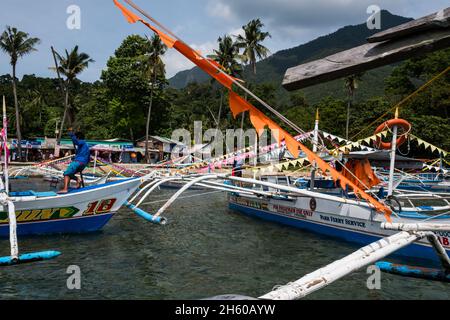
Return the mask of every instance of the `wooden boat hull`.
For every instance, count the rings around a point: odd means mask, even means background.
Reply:
[[[74,191],[66,195],[48,196],[31,195],[21,194],[14,198],[14,203],[16,207],[17,233],[20,236],[52,234],[81,233],[98,231],[104,227],[112,217],[122,206],[133,192],[138,188],[141,183],[140,179],[128,179],[126,180],[97,185]],[[9,237],[9,227],[6,209],[0,207],[0,237]]]
[[[385,221],[384,217],[375,213],[367,206],[351,205],[326,199],[304,197],[300,197],[295,200],[288,200],[269,198],[262,199],[250,196],[245,196],[234,194],[229,197],[229,208],[244,214],[277,223],[341,239],[361,245],[367,245],[397,232],[381,229],[380,224]],[[395,255],[411,258],[417,258],[438,261],[438,257],[427,241],[423,240],[398,251]],[[442,232],[437,232],[437,236],[450,256],[450,233]],[[412,223],[419,221],[416,219],[399,219],[392,216],[393,222]],[[445,219],[438,219],[438,223],[445,223]]]

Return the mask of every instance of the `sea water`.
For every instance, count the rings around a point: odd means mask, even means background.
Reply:
[[[165,215],[170,221],[165,227],[149,224],[124,207],[100,232],[81,235],[62,235],[19,238],[20,249],[22,253],[47,250],[59,250],[63,254],[55,260],[4,268],[0,270],[0,299],[200,299],[223,294],[236,294],[257,297],[269,292],[276,286],[295,281],[304,275],[358,250],[358,245],[245,216],[228,209],[226,195],[222,193],[203,191],[189,191],[169,208]],[[311,295],[306,299],[450,299],[450,285],[442,283],[382,274],[380,279],[381,290],[368,290],[367,282],[370,275],[365,269],[348,276]],[[38,189],[42,191],[50,189],[49,183],[41,180],[12,181],[14,190]],[[153,202],[142,207],[149,212],[154,212],[165,203],[160,201],[169,198],[173,190],[162,189],[146,202]],[[74,289],[70,284],[74,270],[79,270],[80,289]],[[0,255],[9,255],[9,241],[1,239]]]

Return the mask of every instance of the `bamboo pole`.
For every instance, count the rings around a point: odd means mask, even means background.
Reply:
[[[155,179],[155,180],[150,182],[143,187],[139,190],[138,191],[129,201],[131,203],[132,203],[146,190],[161,180],[162,179]]]
[[[316,291],[325,287],[347,275],[359,269],[372,264],[379,260],[412,243],[425,237],[426,233],[417,233],[411,234],[407,232],[400,232],[390,237],[382,239],[367,246],[340,260],[334,262],[305,276],[293,283],[281,287],[260,297],[260,299],[271,300],[298,300]]]
[[[11,259],[14,263],[14,261],[18,261],[19,257],[19,252],[17,236],[17,223],[16,219],[15,206],[13,202],[9,200],[7,201],[8,209],[9,226],[10,230],[10,245]]]
[[[68,88],[65,85],[62,79],[60,74],[56,56],[56,52],[53,47],[51,45],[51,49],[55,65],[55,69],[57,74],[58,79],[60,83],[61,90],[62,96],[64,103],[64,109],[63,118],[61,123],[61,127],[57,137],[57,142],[55,143],[59,144],[61,139],[65,121],[67,115],[68,107],[68,96],[67,92]],[[56,155],[54,156],[60,156],[58,155],[54,154]],[[56,151],[56,146],[55,149]]]
[[[216,179],[220,176],[216,175],[205,175],[192,180],[184,186],[173,195],[170,200],[165,203],[158,211],[155,215],[155,218],[160,217],[168,207],[184,192],[188,189],[195,184],[205,180],[212,179]]]
[[[231,81],[247,94],[252,97],[273,113],[289,126],[296,131],[300,133],[306,133],[291,121],[285,117],[279,112],[247,88],[238,81],[229,75],[223,70],[212,63],[201,54],[202,53],[197,52],[198,56],[202,58],[212,67],[219,73],[226,75]],[[124,0],[127,4],[134,8],[137,11],[154,23],[164,31],[177,40],[181,42],[190,48],[192,48],[172,32],[155,19],[142,9],[135,4],[130,0]]]
[[[380,227],[382,228],[380,229],[399,231],[431,231],[436,232],[441,231],[446,232],[450,232],[450,224],[438,223],[386,223],[382,223]]]
[[[391,151],[391,156],[390,169],[388,187],[388,197],[390,197],[393,195],[394,187],[394,179],[395,167],[396,153],[397,145],[398,127],[399,126],[395,125],[392,130],[393,133]],[[398,119],[399,111],[397,107],[395,115],[395,119]]]
[[[264,101],[234,78],[229,75],[220,68],[204,57],[199,53],[197,53],[198,57],[203,59],[213,68],[219,73],[224,75],[227,77],[236,85],[247,94],[252,97],[269,110],[274,114],[281,120],[290,127],[296,131],[303,134],[306,133],[294,123],[284,116],[279,112]],[[190,46],[180,39],[168,29],[161,24],[153,18],[147,13],[136,5],[130,0],[125,0],[125,2],[136,10],[151,21],[182,43],[192,50],[193,50]],[[376,199],[371,196],[361,192],[361,196],[376,207],[379,205],[384,209],[380,211],[383,211],[387,216],[393,211],[388,207],[381,203]],[[359,188],[347,179],[346,183],[356,191]],[[327,169],[332,172],[336,170],[329,165],[325,163],[324,164],[330,168]],[[310,150],[301,144],[300,143],[299,148],[306,150]],[[328,150],[323,146],[317,145],[322,149],[325,149],[328,153]],[[346,169],[344,165],[343,167],[344,169],[351,173],[351,171]],[[341,177],[341,180],[345,180],[347,178]],[[315,143],[312,141],[313,145]],[[358,178],[357,180],[361,182]]]
[[[430,232],[427,236],[427,239],[430,243],[434,249],[438,256],[444,269],[447,273],[450,273],[450,259],[445,249],[442,245],[437,237],[434,233]]]
[[[307,190],[303,189],[299,189],[295,187],[285,186],[268,182],[253,179],[245,178],[241,178],[232,176],[228,176],[227,179],[234,181],[253,184],[264,186],[278,190],[292,193],[304,196],[323,199],[337,202],[351,204],[360,205],[364,205],[370,207],[368,203],[336,196],[314,192]]]
[[[8,196],[9,193],[9,181],[8,164],[9,158],[8,160],[7,144],[8,134],[7,125],[8,127],[6,108],[6,100],[4,95],[3,97],[3,123],[4,135],[3,140],[4,138],[4,147],[3,145],[4,153],[4,170],[5,187],[5,191]],[[21,143],[20,141],[19,144]]]
[[[152,192],[163,184],[170,181],[179,180],[180,178],[178,177],[176,178],[169,178],[158,181],[154,184],[152,186],[145,194],[146,195],[142,196],[138,203],[137,202],[136,207],[139,207],[140,205]],[[133,201],[135,199],[134,197]]]

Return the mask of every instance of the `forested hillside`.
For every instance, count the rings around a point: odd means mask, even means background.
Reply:
[[[75,78],[70,84],[69,107],[70,117],[65,125],[84,130],[88,138],[104,139],[119,138],[136,140],[146,135],[146,121],[151,105],[149,133],[169,137],[174,129],[182,128],[193,130],[194,121],[203,121],[203,128],[216,128],[219,110],[221,110],[219,128],[224,129],[240,128],[242,120],[233,118],[229,110],[226,92],[216,83],[211,81],[191,83],[179,89],[168,86],[163,64],[154,59],[155,45],[150,45],[145,36],[133,35],[126,38],[109,59],[99,81],[92,83],[84,83]],[[363,32],[360,26],[344,27],[333,35],[323,37],[302,47],[283,51],[257,64],[257,76],[252,78],[248,73],[244,74],[252,79],[248,84],[251,90],[305,130],[312,130],[316,108],[321,110],[321,129],[344,137],[346,119],[347,91],[342,80],[291,93],[279,89],[282,72],[289,66],[309,59],[313,59],[358,44],[371,33],[367,30]],[[355,139],[370,136],[375,128],[366,126],[397,103],[450,65],[450,48],[410,60],[394,66],[378,69],[363,76],[355,92],[357,99],[352,107],[350,121],[350,137]],[[17,81],[18,104],[21,116],[22,133],[25,138],[44,136],[54,137],[56,125],[62,118],[64,111],[64,96],[57,78],[50,79],[27,75]],[[450,121],[448,116],[450,111],[450,75],[448,74],[436,82],[401,109],[401,116],[413,123],[413,134],[450,151]],[[10,128],[10,137],[14,136],[16,127],[11,75],[2,75],[0,79],[0,95],[6,95]],[[392,24],[403,22],[405,18],[392,16]],[[245,128],[252,127],[247,117],[244,123]],[[305,53],[305,49],[316,52],[313,56]],[[165,50],[161,50],[156,57],[163,55]],[[256,101],[252,101],[257,106],[264,110]],[[343,38],[336,38],[336,34],[340,34]]]
[[[283,50],[275,53],[268,58],[262,60],[257,63],[258,72],[255,76],[248,67],[246,68],[243,76],[248,81],[255,83],[271,83],[277,87],[278,98],[285,101],[285,92],[280,87],[285,72],[288,68],[354,47],[367,43],[366,39],[380,30],[369,30],[365,22],[361,24],[352,26],[346,26],[328,35],[322,36],[314,40],[290,49]],[[363,100],[375,95],[381,95],[384,91],[384,79],[389,75],[392,70],[393,66],[388,66],[367,72],[363,77],[359,89],[355,98],[358,100]],[[343,79],[320,85],[303,90],[306,98],[308,102],[315,103],[319,101],[323,96],[324,92],[328,95],[338,98],[345,98],[345,91],[342,90],[343,84]],[[188,84],[194,82],[203,83],[210,80],[209,76],[205,74],[202,70],[196,67],[190,70],[183,71],[168,80],[171,87],[178,88],[183,88]],[[402,24],[412,19],[391,14],[387,11],[382,11],[382,30],[386,29]]]

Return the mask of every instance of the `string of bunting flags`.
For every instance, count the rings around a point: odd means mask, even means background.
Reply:
[[[450,172],[448,169],[444,169],[436,166],[424,164],[423,167],[423,171],[427,171],[427,170],[431,171],[433,170],[437,172],[443,171],[441,172],[445,174],[446,174]],[[447,162],[446,162],[447,164],[449,163]]]
[[[269,173],[278,172],[282,172],[289,169],[292,165],[294,168],[298,166],[303,167],[306,163],[308,164],[310,163],[307,158],[299,158],[299,159],[282,162],[283,163],[274,164],[267,166],[257,167],[253,168],[253,172],[255,173],[259,173],[261,174],[271,172]]]
[[[450,153],[421,139],[416,136],[411,134],[410,137],[411,141],[415,141],[417,142],[419,146],[423,146],[425,149],[425,150],[429,149],[433,152],[439,151],[437,152],[444,157],[447,157],[449,154]]]
[[[352,151],[357,148],[369,148],[366,146],[362,144],[365,143],[370,145],[377,141],[377,139],[381,138],[385,138],[388,136],[389,132],[388,130],[384,131],[366,138],[359,140],[355,142],[350,142],[349,140],[349,143],[336,149],[335,151],[339,151],[343,152]]]
[[[340,142],[348,142],[347,144],[336,149],[335,151],[342,151],[340,152],[352,151],[358,148],[366,149],[370,148],[362,144],[364,143],[370,145],[377,141],[377,138],[386,138],[390,131],[384,131],[379,133],[363,139],[359,140],[355,142],[351,142],[336,136],[323,132],[324,136],[333,140],[336,140]],[[410,141],[416,141],[419,146],[423,146],[426,150],[428,149],[433,152],[437,152],[444,157],[447,157],[450,153],[410,133],[409,138]]]
[[[204,172],[209,170],[220,169],[224,166],[232,165],[235,160],[250,159],[256,157],[256,153],[254,152],[255,146],[250,146],[235,152],[225,155],[194,164],[193,165],[183,169],[180,171],[188,171],[194,169],[199,169]],[[285,142],[281,142],[281,144],[277,143],[262,147],[259,148],[259,156],[261,156],[280,149],[280,148],[285,147]],[[305,134],[299,135],[294,138],[298,141],[302,141],[306,139],[311,136],[314,132],[306,132]],[[238,155],[235,154],[238,153]]]

